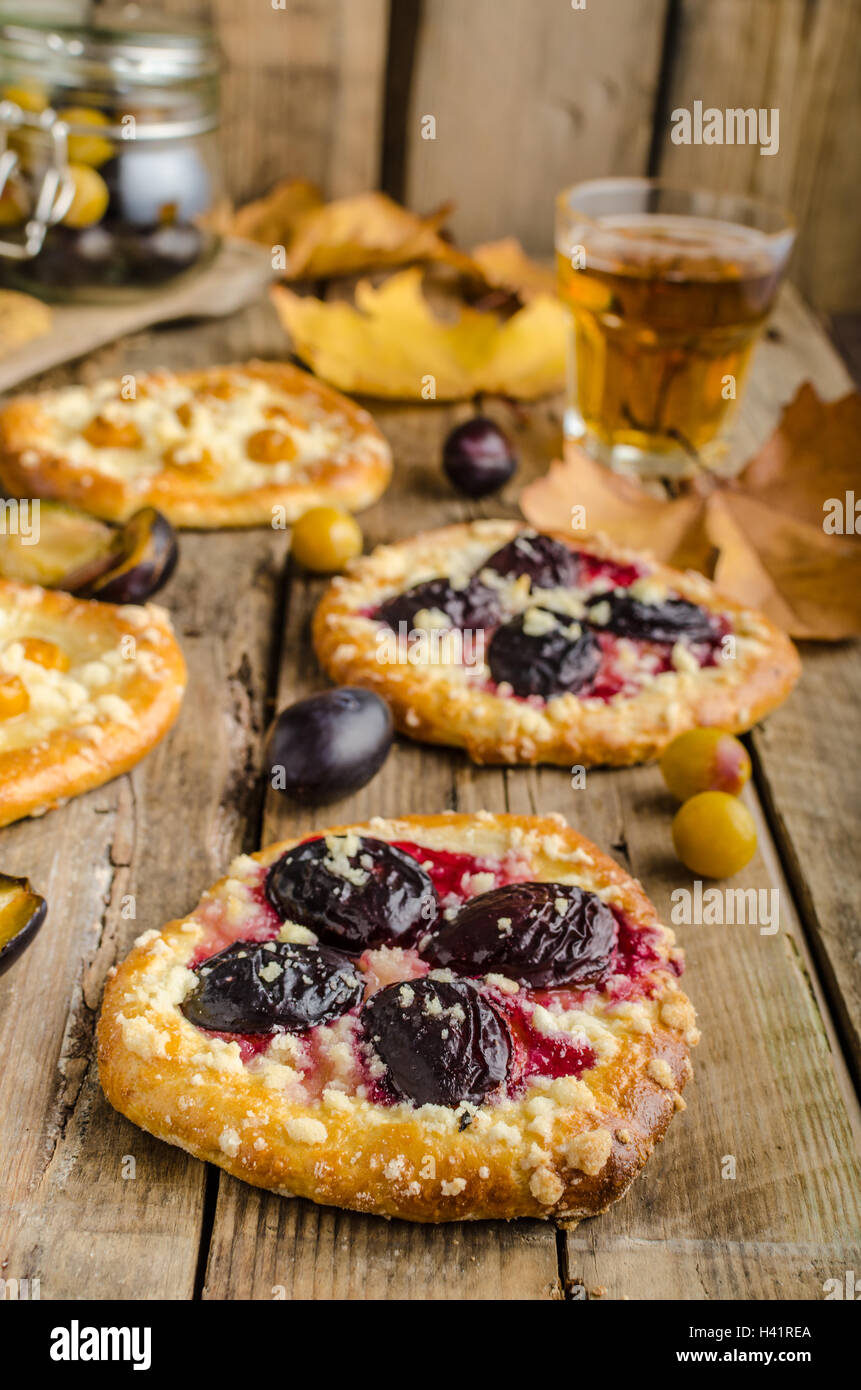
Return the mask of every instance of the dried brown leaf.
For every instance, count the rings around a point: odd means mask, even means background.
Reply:
[[[523,490],[521,508],[532,524],[541,528],[558,528],[560,516],[570,517],[572,507],[583,507],[586,532],[605,532],[622,543],[651,553],[662,562],[707,573],[729,597],[761,609],[792,636],[834,641],[861,633],[861,538],[854,530],[854,498],[861,500],[861,397],[853,393],[833,403],[824,403],[806,383],[787,407],[773,435],[737,478],[704,490],[699,483],[672,501],[654,497],[633,481],[607,471],[576,446],[567,445],[564,462],[555,462],[547,475]],[[837,511],[844,521],[842,534],[826,530],[827,517]]]

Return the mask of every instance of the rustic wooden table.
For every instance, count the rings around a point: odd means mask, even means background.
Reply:
[[[688,984],[704,1029],[687,1109],[627,1198],[609,1213],[568,1231],[529,1221],[422,1228],[267,1195],[150,1138],[111,1110],[101,1094],[92,1051],[104,976],[138,933],[185,912],[236,852],[311,829],[320,819],[267,790],[260,773],[261,737],[273,709],[326,684],[311,655],[307,623],[323,585],[292,571],[285,534],[261,531],[184,536],[179,571],[163,595],[188,659],[191,679],[180,721],[165,742],[132,773],[48,816],[0,831],[0,866],[29,876],[51,904],[49,921],[31,950],[0,982],[0,1153],[0,1272],[6,1279],[39,1278],[42,1298],[313,1299],[822,1298],[824,1283],[860,1266],[859,1170],[853,1149],[860,1115],[851,1084],[861,1073],[858,831],[859,647],[804,647],[804,679],[788,703],[750,737],[756,772],[747,799],[758,823],[760,848],[741,886],[779,888],[780,932],[762,936],[756,927],[689,927],[680,931],[688,956]],[[560,812],[639,877],[663,914],[685,875],[670,850],[670,804],[655,767],[589,773],[587,788],[572,791],[564,771],[472,767],[460,754],[400,742],[377,779],[333,813],[338,820],[453,808]],[[398,460],[396,482],[363,522],[368,545],[443,523],[500,511],[499,498],[477,507],[453,496],[439,468],[443,438],[472,407],[423,404],[375,409]],[[739,422],[739,448],[752,450],[804,376],[829,398],[847,390],[849,378],[818,326],[790,291],[759,354]],[[187,366],[285,351],[281,332],[265,302],[223,322],[173,327],[118,343],[49,379],[60,381],[162,365]],[[490,407],[515,435],[522,462],[517,485],[544,469],[559,445],[559,402],[528,408]],[[501,499],[506,513],[516,511],[516,486]]]

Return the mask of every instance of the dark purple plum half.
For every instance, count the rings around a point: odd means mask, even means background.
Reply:
[[[612,592],[595,597],[589,611],[600,604],[609,603],[610,614],[608,620],[600,625],[603,630],[629,638],[656,642],[673,643],[681,639],[697,642],[717,642],[721,633],[713,616],[708,611],[682,599],[673,598],[652,604],[643,602],[626,593]]]
[[[135,513],[115,534],[107,551],[93,558],[61,581],[62,587],[80,596],[120,604],[141,604],[167,583],[176,568],[179,552],[176,534],[170,522],[155,508],[146,507]]]
[[[275,942],[271,943],[237,942],[196,967],[198,983],[181,1005],[184,1016],[196,1026],[210,1030],[236,1033],[303,1032],[338,1018],[361,1002],[365,979],[345,955],[326,946]]]
[[[508,1073],[512,1050],[511,1032],[503,1018],[475,987],[464,981],[445,982],[428,978],[393,984],[373,994],[364,1007],[361,1018],[367,1040],[387,1067],[389,1084],[399,1097],[419,1105],[430,1104],[455,1107],[464,1101],[477,1104],[504,1081]]]
[[[413,628],[416,615],[422,610],[437,609],[446,614],[454,628],[472,630],[495,626],[499,622],[501,609],[498,593],[474,578],[464,589],[455,589],[446,578],[439,578],[422,583],[387,600],[378,608],[376,616],[396,631],[403,622],[408,630]]]
[[[480,568],[492,570],[505,577],[515,578],[528,574],[533,588],[548,588],[567,587],[576,584],[579,566],[576,553],[563,543],[549,536],[532,532],[523,532],[489,557]]]
[[[517,696],[538,695],[545,698],[562,693],[576,693],[588,685],[598,670],[601,654],[597,640],[589,628],[576,623],[569,617],[556,614],[557,626],[539,635],[529,635],[524,630],[524,615],[519,615],[497,629],[490,642],[488,658],[492,678],[497,683],[508,682]]]
[[[300,801],[317,804],[336,799],[359,789],[373,778],[386,760],[393,740],[394,726],[389,707],[377,694],[360,688],[342,687],[300,700],[279,713],[268,734],[265,763],[273,787]]]
[[[573,885],[545,882],[526,882],[507,885],[472,898],[460,910],[455,918],[435,932],[422,951],[435,965],[473,976],[497,973],[534,988],[554,988],[572,984],[581,985],[600,979],[610,963],[618,932],[612,911],[597,895]]]
[[[47,901],[31,889],[29,880],[0,873],[0,974],[4,973],[35,938],[45,919],[47,911]]]
[[[511,478],[516,469],[516,460],[508,438],[492,420],[484,417],[476,417],[454,428],[445,441],[443,457],[443,468],[453,485],[468,496],[477,498],[498,490]]]
[[[351,837],[359,846],[347,854],[348,838],[335,836],[307,841],[288,851],[272,865],[266,879],[266,894],[281,919],[306,925],[326,941],[353,955],[384,944],[409,945],[433,926],[439,914],[439,903],[431,878],[414,858],[388,843],[368,837]]]

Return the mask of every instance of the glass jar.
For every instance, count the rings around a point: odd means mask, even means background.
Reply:
[[[222,196],[216,143],[220,58],[211,32],[128,6],[108,13],[99,8],[91,22],[58,23],[33,15],[17,17],[0,4],[0,272],[4,281],[46,298],[111,300],[134,298],[203,266],[218,246],[212,218]]]

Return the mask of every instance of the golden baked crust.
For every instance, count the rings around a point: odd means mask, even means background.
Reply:
[[[0,482],[16,496],[53,498],[71,502],[104,519],[121,522],[144,505],[156,506],[176,526],[207,529],[290,523],[311,507],[327,503],[358,511],[378,499],[391,476],[391,453],[368,411],[290,363],[252,362],[173,374],[163,371],[12,399],[0,413]],[[247,454],[247,440],[267,428],[286,434],[293,459],[257,463]],[[142,443],[118,447],[90,442],[81,432],[102,415],[119,429],[134,429]]]
[[[127,607],[76,599],[66,593],[0,580],[0,688],[26,691],[27,709],[0,719],[0,825],[43,812],[132,768],[160,739],[176,718],[185,687],[185,664],[165,611],[157,606]],[[33,641],[57,649],[68,669],[48,669],[27,655]]]
[[[618,695],[606,701],[566,694],[551,698],[541,705],[497,694],[487,687],[488,667],[451,664],[423,664],[379,659],[381,624],[366,615],[382,601],[424,580],[449,575],[464,581],[492,552],[528,528],[512,521],[492,520],[450,526],[378,549],[354,562],[330,586],[313,616],[313,640],[319,661],[335,683],[371,687],[390,704],[398,729],[414,739],[463,748],[478,763],[583,765],[628,765],[655,758],[678,733],[704,724],[736,732],[747,729],[785,698],[800,675],[800,662],[793,643],[763,615],[726,598],[699,574],[678,572],[596,535],[578,541],[559,533],[555,539],[617,563],[636,563],[646,572],[647,580],[726,618],[735,639],[733,658],[710,667],[668,671],[646,681],[634,696]]]
[[[243,1063],[238,1044],[196,1028],[177,1007],[195,979],[186,966],[237,939],[248,939],[254,892],[267,865],[298,841],[287,841],[238,860],[187,918],[145,933],[108,983],[98,1029],[100,1078],[107,1097],[117,1109],[149,1132],[255,1185],[322,1203],[425,1222],[529,1216],[574,1219],[602,1211],[623,1194],[684,1102],[680,1093],[692,1073],[689,1050],[698,1039],[693,1008],[676,981],[682,958],[671,930],[661,925],[641,886],[558,816],[524,817],[486,814],[414,816],[319,832],[326,835],[356,832],[384,840],[409,841],[430,851],[450,849],[497,861],[514,855],[523,876],[578,884],[598,893],[647,934],[654,953],[642,996],[628,1000],[596,991],[576,1017],[595,1050],[595,1063],[577,1078],[533,1076],[515,1097],[483,1106],[378,1105],[357,1091],[348,1053],[337,1050],[350,1034],[335,1032],[331,1049],[314,1043],[314,1055],[326,1057],[330,1080],[317,1095],[306,1092],[290,1034],[272,1062],[270,1053]],[[389,951],[386,982],[410,978],[408,967]],[[314,1032],[352,1028],[356,1020],[341,1019]]]

